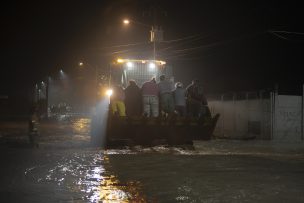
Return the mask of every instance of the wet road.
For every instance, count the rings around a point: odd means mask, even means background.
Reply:
[[[1,163],[0,202],[167,202],[285,202],[304,202],[304,148],[302,143],[281,144],[272,142],[215,140],[208,142],[195,142],[195,150],[186,150],[161,146],[150,148],[143,148],[139,146],[132,149],[120,149],[106,150],[90,147],[90,137],[88,136],[90,120],[82,118],[66,124],[43,124],[41,127],[40,148],[36,149],[31,149],[19,143],[25,143],[27,138],[20,127],[1,128],[0,157]]]

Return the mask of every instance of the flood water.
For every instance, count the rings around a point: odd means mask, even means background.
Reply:
[[[64,124],[49,124],[41,125],[40,147],[36,150],[26,146],[27,138],[24,125],[3,124],[1,128],[0,157],[1,162],[0,173],[0,202],[166,202],[290,202],[304,202],[304,148],[302,143],[275,143],[267,141],[244,141],[216,140],[200,142],[195,142],[195,149],[184,149],[176,147],[159,146],[150,148],[145,148],[138,146],[131,149],[120,149],[104,150],[94,147],[90,147],[90,138],[89,133],[90,119],[80,118]]]

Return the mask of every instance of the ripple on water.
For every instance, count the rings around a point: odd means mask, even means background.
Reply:
[[[141,191],[141,184],[136,181],[129,181],[125,183],[121,183],[118,179],[116,175],[111,173],[110,170],[109,160],[106,154],[99,152],[92,153],[87,153],[82,154],[78,153],[63,156],[59,161],[51,163],[47,165],[33,167],[26,169],[25,174],[28,177],[34,178],[38,182],[44,184],[54,184],[62,188],[62,192],[73,193],[69,195],[75,199],[76,198],[91,202],[146,202]]]

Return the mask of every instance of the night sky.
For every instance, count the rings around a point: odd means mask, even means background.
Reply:
[[[121,22],[124,16],[149,25],[156,24],[162,26],[164,33],[164,42],[157,46],[157,58],[165,60],[174,67],[175,80],[183,82],[187,85],[193,77],[200,79],[209,94],[233,91],[248,91],[268,88],[277,83],[284,89],[293,91],[295,87],[299,88],[304,81],[301,72],[304,63],[302,55],[304,42],[303,15],[302,7],[294,2],[288,1],[284,4],[276,1],[178,1],[120,0],[106,1],[82,0],[84,1],[39,1],[35,2],[25,1],[9,1],[1,6],[1,82],[0,95],[25,95],[33,85],[48,75],[53,76],[61,69],[71,74],[76,68],[79,61],[84,61],[100,67],[106,67],[109,62],[120,56],[126,57],[149,56],[151,48],[149,42],[149,28],[136,25],[124,27]]]

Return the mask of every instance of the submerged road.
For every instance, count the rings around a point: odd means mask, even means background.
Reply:
[[[26,123],[6,122],[0,124],[0,158],[1,162],[0,173],[0,202],[166,202],[290,202],[304,202],[304,143],[279,143],[252,140],[248,141],[214,140],[202,142],[195,142],[195,150],[186,150],[179,148],[160,146],[149,148],[138,146],[131,149],[121,149],[103,150],[97,147],[90,147],[90,119],[84,118],[78,118],[69,122],[41,124],[41,135],[39,139],[40,147],[36,149],[29,148],[26,132],[27,128]]]

